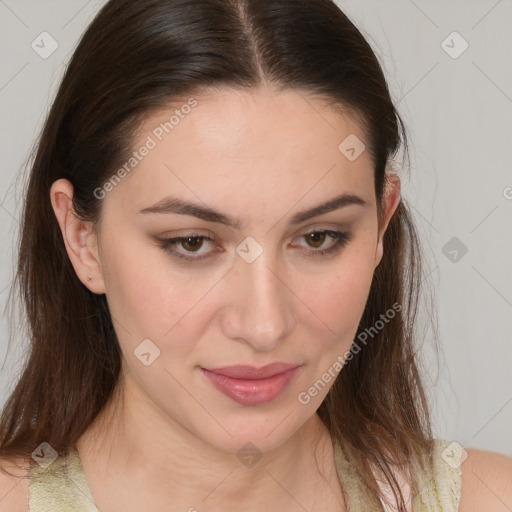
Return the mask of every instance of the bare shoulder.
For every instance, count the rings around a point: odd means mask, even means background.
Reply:
[[[27,477],[28,473],[28,464],[20,460],[14,461],[0,458],[0,512],[28,512],[28,487],[29,481]]]
[[[512,458],[498,453],[474,449],[466,449],[468,456],[461,466],[462,483],[459,512],[479,512],[483,510],[487,512],[510,512],[512,508]]]

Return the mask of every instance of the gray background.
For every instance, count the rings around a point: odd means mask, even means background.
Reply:
[[[409,203],[424,244],[425,260],[424,291],[434,292],[442,351],[439,372],[433,362],[432,331],[425,326],[425,342],[422,353],[436,436],[456,440],[463,445],[512,454],[512,274],[510,267],[512,248],[511,212],[512,206],[512,127],[511,0],[387,0],[354,0],[337,2],[368,39],[385,69],[393,96],[408,129],[411,145],[411,173],[402,174],[403,195]],[[0,35],[2,64],[0,68],[1,145],[0,204],[0,302],[4,309],[15,263],[15,242],[18,229],[24,179],[20,173],[41,126],[67,62],[82,32],[105,1],[35,0],[0,0]],[[15,332],[7,359],[9,311],[1,319],[0,354],[0,406],[4,403],[24,354],[24,332]],[[44,60],[30,45],[44,31],[59,43],[57,50]],[[428,317],[428,302],[420,311],[422,320]],[[45,48],[51,48],[47,38]]]

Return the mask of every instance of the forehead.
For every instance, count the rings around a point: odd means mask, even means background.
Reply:
[[[203,145],[208,144],[208,150],[223,149],[248,158],[252,156],[261,157],[267,155],[261,151],[293,149],[295,151],[313,149],[315,144],[321,146],[333,145],[337,149],[339,139],[350,133],[358,135],[361,140],[365,138],[362,128],[351,110],[341,105],[301,91],[288,89],[281,91],[262,87],[249,90],[223,89],[182,98],[163,109],[147,116],[137,133],[136,141],[141,143],[146,135],[151,134],[160,142],[173,138],[188,138],[191,142],[200,137]],[[251,143],[251,138],[257,138],[265,146],[259,148]]]
[[[362,127],[355,117],[329,106],[323,99],[293,90],[277,91],[263,88],[249,91],[242,91],[229,89],[183,97],[167,107],[149,115],[140,126],[131,149],[139,153],[137,163],[113,194],[125,203],[129,200],[132,210],[145,207],[167,194],[182,195],[219,205],[229,199],[232,205],[237,201],[247,206],[252,199],[256,202],[264,196],[267,202],[282,196],[289,207],[307,193],[313,203],[317,197],[325,200],[326,194],[334,195],[333,187],[340,192],[372,193],[373,187],[373,174],[371,158],[368,151],[364,151],[355,159],[350,159],[343,153],[344,141],[359,141],[358,151],[367,144]]]

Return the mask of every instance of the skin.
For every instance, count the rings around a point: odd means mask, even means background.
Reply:
[[[198,106],[140,162],[134,171],[105,196],[102,204],[103,216],[98,236],[74,215],[71,205],[73,191],[69,181],[59,180],[53,184],[50,196],[69,256],[79,278],[95,293],[106,294],[123,355],[123,371],[117,395],[77,444],[92,495],[101,511],[120,510],[186,510],[345,510],[344,499],[336,472],[330,436],[315,412],[332,385],[332,381],[305,405],[297,400],[350,346],[366,303],[373,273],[382,258],[382,237],[399,203],[400,179],[391,176],[385,192],[383,223],[378,224],[374,191],[372,162],[368,150],[350,162],[337,147],[351,133],[368,145],[358,121],[329,109],[321,100],[288,91],[279,93],[263,88],[249,92],[220,91],[198,98]],[[222,395],[202,374],[200,369],[239,364],[258,366],[277,361],[302,365],[284,392],[270,403],[245,407]],[[221,211],[240,220],[241,226],[237,229],[185,215],[137,213],[171,194]],[[192,232],[215,239],[195,250],[212,256],[202,261],[184,263],[161,248],[157,239],[184,236]],[[344,192],[358,195],[367,205],[351,205],[291,226],[287,223],[296,212],[316,206]],[[335,254],[306,256],[334,243],[330,236],[315,244],[305,236],[315,230],[349,231],[353,238]],[[480,456],[489,461],[496,482],[512,468],[507,457],[471,450],[465,468]],[[160,355],[147,367],[134,355],[134,349],[148,337],[160,349]],[[250,235],[264,250],[251,264],[237,254],[236,247]],[[140,147],[154,128],[170,116],[166,111],[149,116],[139,131],[134,149]],[[236,455],[248,442],[256,446],[263,457],[249,468]],[[463,485],[461,510],[477,510]],[[27,490],[24,483],[7,498],[13,503]],[[501,510],[486,499],[485,510]],[[173,248],[183,253],[192,251],[182,244]]]
[[[358,124],[326,109],[320,101],[311,103],[295,92],[279,93],[262,90],[251,94],[226,92],[199,98],[198,105],[173,132],[153,149],[130,176],[105,196],[99,244],[68,216],[71,192],[62,181],[52,187],[52,199],[57,217],[66,225],[67,248],[76,272],[87,284],[86,275],[93,276],[91,291],[106,293],[124,355],[124,408],[108,423],[118,425],[115,438],[93,444],[91,434],[78,445],[86,471],[90,468],[92,492],[97,491],[100,508],[110,509],[111,485],[104,486],[109,474],[96,474],[92,467],[106,444],[114,444],[106,470],[139,484],[127,489],[147,489],[156,505],[179,501],[177,509],[200,508],[203,496],[208,510],[225,510],[228,502],[248,510],[271,509],[280,504],[290,510],[312,507],[321,496],[311,488],[321,484],[320,475],[303,469],[316,467],[313,451],[302,448],[319,442],[320,463],[327,480],[319,489],[332,488],[330,498],[341,498],[333,481],[332,460],[327,472],[328,437],[315,412],[331,386],[327,386],[307,406],[298,402],[297,395],[311,386],[350,346],[366,303],[373,273],[382,255],[377,221],[372,162],[368,151],[351,163],[337,148],[350,133],[365,138]],[[240,364],[260,366],[277,361],[302,365],[285,392],[271,403],[244,407],[217,391],[198,369]],[[209,206],[241,220],[240,230],[182,215],[136,213],[171,194]],[[192,230],[215,239],[224,252],[213,254],[214,244],[207,242],[198,252],[213,255],[205,261],[185,264],[164,251],[155,239],[188,234]],[[333,256],[307,256],[315,250],[303,236],[316,228],[353,232],[353,241]],[[290,227],[287,220],[299,210],[311,208],[344,192],[357,194],[367,206],[352,205]],[[158,346],[162,354],[147,368],[133,354],[134,349],[147,337]],[[263,254],[249,264],[234,251],[250,235],[263,247]],[[235,455],[248,442],[265,455],[257,465],[247,469]],[[140,131],[137,148],[168,113],[151,116]],[[387,198],[388,221],[399,202],[399,180],[395,180]],[[119,489],[127,498],[124,509],[134,505],[138,497]],[[334,242],[327,236],[321,248],[328,248]],[[185,253],[189,246],[174,248]],[[104,436],[99,427],[95,439]],[[217,488],[224,475],[230,476]]]

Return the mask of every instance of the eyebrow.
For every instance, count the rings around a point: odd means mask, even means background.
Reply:
[[[196,217],[208,222],[220,223],[236,229],[240,228],[241,224],[240,220],[210,208],[175,197],[170,196],[163,199],[152,206],[140,210],[137,214],[173,214],[188,215]],[[351,205],[368,206],[369,204],[357,195],[345,193],[321,204],[295,214],[289,221],[289,225],[295,225],[310,219]]]

